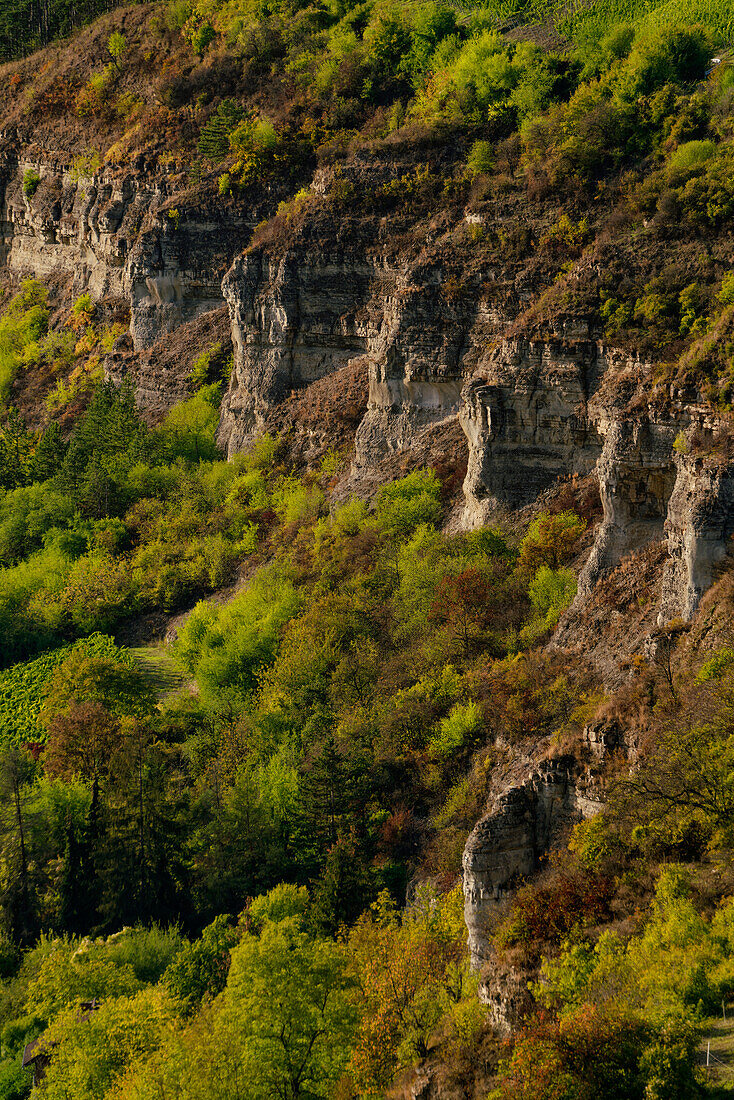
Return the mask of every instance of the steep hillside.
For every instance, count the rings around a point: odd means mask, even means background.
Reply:
[[[172,1098],[640,1098],[721,1096],[727,1087],[701,1071],[698,1044],[733,997],[731,901],[734,463],[734,24],[728,6],[701,0],[592,0],[576,4],[319,0],[174,0],[110,8],[11,5],[0,24],[0,373],[0,1017],[0,1097],[32,1096],[105,1100]]]

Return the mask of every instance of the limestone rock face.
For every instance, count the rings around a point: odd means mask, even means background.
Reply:
[[[347,260],[337,253],[290,253],[276,261],[259,250],[252,250],[237,259],[221,285],[230,310],[235,360],[231,382],[221,410],[220,441],[232,455],[241,449],[262,426],[267,412],[296,389],[334,373],[366,350],[367,318],[361,312],[369,296],[369,289],[375,274],[371,265]]]
[[[689,620],[714,577],[714,567],[730,552],[734,504],[731,463],[697,460],[680,453],[676,442],[697,430],[705,440],[716,428],[695,398],[671,400],[663,411],[649,406],[643,393],[635,391],[634,376],[639,365],[595,341],[564,336],[541,341],[504,340],[489,354],[462,390],[460,421],[469,445],[464,524],[469,527],[483,524],[500,503],[514,508],[531,502],[559,478],[596,471],[604,513],[579,582],[577,606],[624,556],[666,536],[669,554],[659,612],[660,625],[678,616]]]
[[[358,482],[384,456],[409,449],[421,430],[456,418],[463,379],[466,332],[456,318],[436,301],[440,288],[440,271],[430,268],[421,272],[388,264],[378,254],[356,246],[350,251],[299,246],[277,259],[255,248],[234,262],[222,285],[229,306],[236,360],[229,390],[223,403],[219,438],[230,454],[237,452],[262,428],[270,411],[293,394],[361,360],[367,363],[369,393],[366,413],[356,433],[353,477]]]
[[[129,304],[131,334],[135,350],[149,347],[160,337],[222,304],[221,279],[235,256],[244,248],[262,212],[233,213],[220,205],[200,207],[193,201],[176,207],[170,202],[172,186],[164,176],[148,173],[143,164],[135,171],[72,169],[60,160],[39,161],[25,157],[12,134],[0,134],[0,260],[15,274],[43,279],[59,275],[68,277],[78,292],[88,291],[94,299],[115,298]],[[24,194],[23,179],[28,171],[39,178],[31,196]]]
[[[676,480],[668,501],[666,523],[669,557],[664,571],[659,620],[660,626],[677,618],[690,620],[704,594],[714,581],[716,566],[724,560],[729,552],[734,531],[734,466],[728,462],[714,465],[684,454],[675,456]]]
[[[632,420],[604,416],[599,418],[599,429],[604,435],[604,446],[597,465],[600,493],[604,510],[604,519],[597,531],[591,555],[579,580],[579,593],[582,598],[605,573],[618,564],[623,555],[663,535],[667,505],[675,480],[675,467],[673,461],[674,424],[656,424],[646,417]]]
[[[491,961],[485,968],[478,990],[479,1000],[487,1006],[490,1023],[501,1036],[509,1036],[520,1024],[523,1018],[533,1006],[534,1002],[528,987],[527,976],[513,967],[501,963],[492,952]]]
[[[511,787],[498,796],[468,838],[463,857],[463,882],[468,942],[472,965],[479,969],[490,960],[489,926],[496,904],[537,869],[539,859],[569,825],[597,813],[602,807],[601,801],[579,783],[576,766],[572,759],[561,758],[546,763],[532,772],[521,784]]]
[[[464,387],[459,419],[469,442],[469,465],[464,485],[467,526],[480,525],[497,501],[516,507],[530,502],[560,477],[591,472],[602,449],[602,441],[590,417],[589,402],[607,365],[594,342],[586,340],[531,341],[518,339],[502,341],[483,363],[476,376]]]
[[[131,310],[131,333],[135,350],[149,347],[162,336],[222,305],[221,281],[233,258],[246,245],[257,219],[253,216],[233,215],[232,211],[213,207],[173,207],[169,205],[151,216],[136,241],[126,266],[124,283]]]
[[[162,196],[157,186],[146,179],[131,174],[115,175],[99,173],[87,178],[56,162],[41,163],[19,157],[12,147],[6,147],[0,174],[0,256],[9,268],[20,275],[43,279],[58,273],[72,276],[79,290],[89,290],[94,298],[125,296],[125,267],[140,225],[149,208],[159,202]],[[25,196],[22,179],[27,171],[39,176],[33,196]]]

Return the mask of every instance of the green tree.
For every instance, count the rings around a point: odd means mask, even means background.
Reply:
[[[356,1019],[342,947],[330,941],[310,938],[301,928],[299,918],[293,917],[266,922],[259,936],[246,935],[233,952],[230,974],[222,1008],[222,1025],[242,1033],[244,1057],[252,1075],[250,1087],[253,1100],[303,1100],[329,1097],[348,1060]]]
[[[34,763],[29,753],[17,748],[5,749],[0,758],[0,791],[4,798],[5,832],[8,843],[3,854],[4,870],[0,896],[8,932],[20,944],[27,945],[35,941],[39,928],[39,905],[36,887],[32,877],[28,812],[28,785],[34,774]]]
[[[532,522],[521,545],[517,566],[518,572],[529,579],[534,578],[542,565],[556,571],[567,562],[586,527],[586,522],[573,512],[566,511],[555,514],[542,513]]]
[[[124,35],[118,31],[114,31],[110,36],[107,43],[107,51],[116,69],[119,71],[120,67],[120,61],[127,48],[127,41]]]
[[[165,973],[165,983],[178,1004],[183,1015],[192,1015],[206,996],[214,997],[225,988],[230,965],[230,953],[237,940],[237,935],[226,915],[219,915],[202,933],[200,938],[185,945]]]

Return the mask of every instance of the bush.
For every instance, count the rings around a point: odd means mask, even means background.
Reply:
[[[552,628],[569,605],[576,594],[577,587],[575,575],[568,569],[553,570],[543,565],[538,571],[529,587],[529,593],[532,604],[547,627]]]
[[[517,568],[521,575],[535,577],[543,565],[554,571],[558,570],[571,555],[578,540],[586,529],[586,522],[573,512],[565,511],[552,515],[543,512],[532,522],[521,545]]]
[[[717,295],[718,302],[725,308],[734,305],[734,271],[730,271],[723,277],[720,289]]]
[[[502,947],[525,945],[535,950],[544,942],[559,943],[575,929],[601,922],[609,916],[609,907],[614,891],[613,883],[603,875],[586,872],[559,873],[549,884],[524,886],[515,896],[510,914],[497,933],[497,944]]]
[[[388,533],[400,538],[408,537],[420,524],[436,524],[441,516],[440,494],[441,484],[435,472],[429,469],[416,470],[404,478],[383,486],[379,489],[376,500],[376,512],[378,520]]]
[[[40,181],[40,175],[33,169],[29,168],[24,172],[22,184],[23,193],[29,200],[33,197]]]
[[[464,750],[472,737],[480,728],[483,718],[481,708],[475,702],[471,701],[466,704],[455,704],[448,716],[441,721],[429,740],[428,747],[431,754],[436,757],[443,758],[457,754]]]
[[[470,151],[467,161],[467,169],[469,173],[473,175],[486,173],[492,170],[495,162],[493,144],[483,140],[476,140]]]
[[[220,609],[203,602],[196,605],[180,634],[175,646],[176,653],[186,669],[194,674],[204,696],[215,702],[229,696],[240,700],[254,690],[261,670],[272,662],[277,652],[283,626],[298,611],[300,599],[291,581],[286,574],[272,566],[259,572],[246,590]]]
[[[707,140],[693,140],[680,145],[671,156],[668,167],[671,174],[681,177],[688,176],[702,167],[716,152],[717,147],[713,141]]]
[[[175,406],[168,414],[162,427],[162,433],[166,440],[171,457],[179,456],[196,463],[217,458],[216,434],[219,417],[219,405],[221,398],[221,388],[218,382],[207,386],[202,386],[193,397]],[[197,363],[202,366],[201,359]]]
[[[667,83],[689,84],[703,79],[710,64],[711,48],[706,32],[701,28],[676,28],[669,26],[658,26],[637,36],[622,77],[624,93],[631,96],[647,95]]]
[[[230,150],[230,136],[236,128],[243,117],[244,112],[238,104],[229,99],[225,99],[218,106],[216,110],[201,130],[197,144],[199,154],[216,163],[227,156]]]
[[[183,1015],[191,1015],[200,1005],[205,996],[215,997],[225,987],[230,964],[230,951],[237,941],[236,932],[230,927],[227,915],[220,915],[202,933],[200,939],[184,944],[168,967],[165,974],[165,984],[171,993]]]

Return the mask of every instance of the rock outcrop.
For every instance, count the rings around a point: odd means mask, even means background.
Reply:
[[[465,526],[482,525],[502,505],[514,507],[530,503],[558,479],[596,471],[604,514],[579,582],[577,606],[624,557],[665,536],[669,553],[659,611],[660,625],[678,616],[689,620],[714,576],[715,566],[729,554],[734,518],[731,465],[685,455],[688,438],[695,432],[710,442],[716,426],[694,394],[651,405],[639,379],[652,371],[578,332],[542,341],[509,340],[492,351],[463,390],[459,417],[470,447],[465,489]]]
[[[660,626],[675,619],[690,621],[702,597],[715,580],[716,572],[731,551],[731,541],[734,534],[734,468],[728,460],[715,462],[686,454],[675,454],[676,479],[668,501],[665,527],[667,536],[669,557],[664,570],[659,620]]]
[[[125,268],[124,287],[130,302],[131,317],[130,330],[136,350],[151,346],[156,340],[222,304],[222,280],[233,259],[246,245],[259,218],[257,213],[239,214],[224,206],[191,204],[175,206],[170,201],[149,216],[135,243]]]
[[[469,462],[464,488],[466,503],[465,524],[470,527],[483,524],[499,502],[515,507],[529,503],[560,478],[591,471],[602,451],[602,441],[591,419],[589,403],[607,366],[607,359],[589,338],[569,336],[551,341],[510,340],[499,343],[463,390],[459,419],[469,442]]]
[[[23,153],[14,134],[0,135],[3,149],[0,165],[0,259],[16,276],[44,279],[67,276],[75,292],[88,291],[95,300],[112,298],[128,303],[131,335],[136,350],[151,346],[157,339],[222,304],[221,280],[236,255],[245,247],[264,209],[235,212],[221,204],[205,203],[190,195],[171,200],[177,185],[162,172],[150,173],[142,163],[135,171],[97,169],[83,163],[71,166],[61,158],[29,159]],[[23,187],[30,174],[33,184]]]
[[[242,449],[255,433],[263,430],[273,408],[297,392],[362,360],[367,364],[368,386],[367,410],[356,433],[352,482],[357,486],[385,456],[410,450],[420,432],[457,417],[464,370],[462,360],[467,350],[466,332],[455,315],[436,301],[440,291],[440,270],[429,266],[419,275],[411,265],[401,268],[363,247],[348,251],[298,247],[275,259],[260,249],[252,249],[234,263],[222,286],[230,308],[234,346],[234,371],[222,409],[219,439],[230,455]]]
[[[78,291],[87,290],[96,298],[125,297],[126,266],[142,222],[150,208],[162,201],[163,193],[159,185],[142,175],[95,173],[87,175],[84,168],[72,169],[62,162],[30,160],[22,156],[14,143],[5,144],[0,179],[0,255],[8,269],[20,276],[31,276],[41,279],[60,274],[71,276]],[[23,188],[28,173],[37,182]]]
[[[298,389],[340,370],[366,351],[368,321],[365,310],[376,275],[373,265],[338,253],[306,252],[300,255],[290,252],[276,261],[259,249],[252,249],[236,261],[221,285],[230,310],[234,351],[234,371],[223,403],[220,424],[220,442],[231,455],[242,449],[257,432],[263,430],[268,412]]]
[[[548,851],[570,825],[598,812],[602,805],[600,792],[582,780],[579,767],[573,758],[560,758],[545,763],[532,771],[522,783],[510,787],[496,797],[485,816],[481,818],[468,838],[463,857],[463,881],[468,942],[472,965],[479,969],[491,958],[490,927],[498,903],[536,870],[540,857]]]

